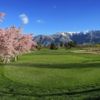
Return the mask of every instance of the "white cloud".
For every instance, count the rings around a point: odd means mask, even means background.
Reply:
[[[41,19],[36,20],[37,23],[45,23],[45,21]]]
[[[29,23],[29,19],[27,15],[23,13],[24,14],[20,14],[19,16],[22,21],[23,24],[28,24]]]

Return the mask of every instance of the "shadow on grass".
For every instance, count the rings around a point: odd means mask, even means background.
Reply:
[[[32,93],[24,93],[12,92],[14,91],[10,92],[4,91],[0,91],[0,97],[2,95],[6,96],[4,95],[10,95],[17,96],[15,95],[20,96],[27,96],[38,97],[42,97],[55,96],[71,96],[84,95],[88,94],[90,95],[85,99],[83,100],[100,100],[100,96],[98,95],[97,97],[93,97],[95,96],[89,94],[93,93],[96,93],[94,92],[100,93],[100,88],[96,88],[94,89],[87,90],[79,91],[69,92],[65,92],[51,93],[38,94],[34,93],[36,94]]]
[[[79,68],[100,68],[100,63],[74,63],[60,64],[49,64],[35,63],[18,63],[16,64],[9,64],[6,66],[12,66],[25,67],[32,67],[41,68],[45,68],[58,69],[69,69],[76,68],[74,69]]]
[[[5,64],[1,63],[0,62],[0,67],[3,66],[5,66]]]

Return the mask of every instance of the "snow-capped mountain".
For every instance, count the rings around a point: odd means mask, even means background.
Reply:
[[[34,40],[38,43],[44,46],[48,46],[52,43],[54,43],[59,46],[62,42],[64,44],[69,42],[70,41],[74,41],[78,44],[82,44],[95,43],[100,43],[100,31],[98,30],[94,30],[94,31],[80,32],[61,32],[51,35],[39,35],[34,37]]]
[[[42,45],[43,46],[47,46],[51,44],[54,40],[53,40],[52,36],[40,35],[36,36],[35,35],[34,39],[37,43]]]
[[[64,44],[65,43],[69,43],[67,42],[71,41],[70,36],[70,34],[66,33],[62,32],[64,33],[58,33],[51,35],[39,35],[34,37],[34,40],[38,43],[44,46],[48,46],[52,43],[54,43],[59,46],[62,42]]]
[[[72,36],[70,37],[72,41],[74,41],[78,44],[83,44],[87,43],[85,44],[90,43],[100,43],[100,31],[99,30],[95,30],[93,31],[83,32],[75,33],[77,34],[72,34]]]

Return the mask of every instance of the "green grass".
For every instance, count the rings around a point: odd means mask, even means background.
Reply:
[[[43,49],[45,50],[35,51],[33,53],[20,56],[18,62],[11,63],[6,65],[1,64],[0,67],[0,100],[88,100],[88,99],[92,100],[96,99],[100,99],[100,55],[96,54],[75,53],[72,53],[71,50],[66,50],[62,49],[58,50],[49,50]]]

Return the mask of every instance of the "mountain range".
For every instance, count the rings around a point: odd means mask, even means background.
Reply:
[[[93,31],[83,32],[59,32],[55,34],[51,35],[39,35],[34,37],[34,39],[37,43],[42,45],[43,46],[48,46],[52,43],[54,43],[59,46],[62,42],[64,44],[69,42],[72,41],[76,42],[77,44],[86,45],[84,44],[96,43],[100,43],[100,30],[91,30]]]

